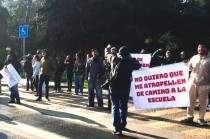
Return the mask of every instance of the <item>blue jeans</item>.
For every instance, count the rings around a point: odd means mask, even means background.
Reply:
[[[20,100],[18,88],[18,84],[14,85],[13,87],[9,88],[10,92],[11,92],[10,95],[10,99],[13,101],[15,101],[16,98],[17,101],[21,101]]]
[[[75,75],[75,93],[78,94],[79,89],[80,91],[80,93],[83,94],[83,89],[84,85],[83,80],[83,75]]]
[[[113,126],[114,126],[116,130],[121,130],[126,127],[127,121],[127,112],[128,106],[129,94],[130,90],[129,89],[125,89],[115,88],[110,87],[109,90],[110,88],[110,96],[112,107],[112,114]]]
[[[88,97],[89,105],[90,107],[94,107],[94,98],[95,96],[94,89],[96,90],[96,94],[98,105],[98,107],[103,107],[103,98],[101,85],[101,81],[96,79],[97,78],[90,78],[88,81]]]

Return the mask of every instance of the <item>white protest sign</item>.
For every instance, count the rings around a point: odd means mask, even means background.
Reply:
[[[185,63],[181,62],[181,63],[166,65],[148,69],[146,70],[140,70],[132,72],[133,80],[131,84],[131,90],[133,98],[135,108],[138,109],[151,109],[160,108],[181,107],[185,107],[190,105],[189,99],[188,86],[188,82],[189,72],[188,67]]]
[[[1,70],[0,73],[2,74],[3,78],[2,80],[6,82],[10,88],[17,84],[21,79],[21,78],[20,76],[12,65],[13,64],[10,64],[8,65]]]
[[[151,58],[151,54],[131,54],[131,57],[136,58],[136,59],[141,65],[141,69],[148,69],[150,66]]]

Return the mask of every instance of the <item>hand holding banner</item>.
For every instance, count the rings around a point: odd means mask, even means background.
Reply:
[[[133,58],[137,58],[136,59],[141,65],[141,70],[144,69],[148,69],[150,66],[151,58],[151,54],[131,54],[132,59]]]
[[[10,88],[17,84],[21,79],[20,75],[18,73],[15,69],[12,64],[10,64],[8,65],[1,70],[0,73],[2,74],[3,78],[2,80],[6,82]]]

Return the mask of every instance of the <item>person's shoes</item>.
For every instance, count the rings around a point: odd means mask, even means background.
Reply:
[[[72,95],[78,96],[78,93],[76,93]]]
[[[82,93],[78,93],[79,96],[83,96],[83,94]]]
[[[40,98],[38,98],[34,101],[42,101],[42,99]]]
[[[95,106],[91,106],[87,104],[86,107],[87,108],[93,108]]]
[[[26,89],[26,91],[29,91],[29,89]]]
[[[111,107],[107,107],[107,108],[104,109],[110,111],[111,111]]]
[[[193,123],[193,118],[192,117],[188,117],[180,121],[182,123]]]
[[[50,101],[49,97],[48,99],[47,97],[46,100]]]
[[[204,126],[208,125],[206,121],[203,119],[198,119],[198,123],[200,126]]]
[[[128,128],[124,127],[122,127],[122,131],[130,131]]]
[[[15,103],[15,100],[11,100],[9,101],[7,102],[9,103]]]
[[[21,104],[20,100],[15,103],[20,104]]]
[[[98,106],[99,109],[104,109],[104,107],[102,106]]]
[[[116,135],[121,135],[122,134],[122,130],[115,130],[111,132]]]
[[[40,96],[37,94],[33,95],[36,96]]]

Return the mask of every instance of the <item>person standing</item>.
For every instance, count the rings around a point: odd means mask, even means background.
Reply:
[[[164,65],[173,64],[177,62],[174,60],[172,50],[167,50],[165,54],[165,56],[162,61],[161,65]]]
[[[5,62],[5,66],[10,65],[8,64],[12,64],[12,65],[19,74],[19,70],[21,66],[22,65],[18,62],[16,53],[14,51],[10,50],[8,53],[7,58]],[[18,88],[18,84],[15,85],[10,88],[9,89],[11,93],[10,94],[10,101],[9,99],[8,103],[15,103],[15,99],[16,101],[16,103],[19,104],[21,103],[20,100]]]
[[[32,57],[29,53],[26,58],[26,60],[24,64],[24,70],[26,74],[26,91],[29,91],[29,87],[30,85],[30,89],[33,91],[32,74],[33,75],[32,61]]]
[[[75,57],[76,59],[74,65],[74,70],[73,68],[74,73],[75,77],[74,75],[75,79],[74,81],[75,83],[75,94],[78,95],[82,96],[83,95],[84,81],[83,83],[84,79],[85,69],[85,64],[82,60],[81,58],[81,54],[79,53],[77,53]]]
[[[187,59],[186,52],[185,51],[181,51],[180,53],[180,57],[178,61],[179,62],[183,62],[188,63],[189,60]]]
[[[201,126],[207,125],[207,123],[204,119],[204,118],[206,111],[207,100],[209,91],[210,75],[210,56],[208,56],[207,52],[207,47],[205,43],[199,43],[198,46],[197,50],[198,54],[193,56],[190,60],[188,64],[189,65],[189,69],[191,72],[189,80],[189,91],[190,101],[190,105],[191,106],[187,107],[187,117],[184,119],[180,121],[183,123],[193,123],[194,115],[194,110],[197,97],[198,99],[200,104],[199,113],[198,124]]]
[[[38,88],[39,78],[40,64],[39,56],[38,55],[34,55],[33,60],[33,67],[32,65],[33,69],[33,75],[32,76],[33,80],[33,84],[36,90],[35,96],[38,96]]]
[[[111,47],[111,51],[107,50],[108,49],[110,48],[108,47],[106,47],[105,50],[105,55],[106,67],[108,74],[109,75],[107,75],[109,80],[111,73],[111,68],[113,68],[113,64],[116,62],[118,55],[117,57],[117,52],[116,47]],[[111,104],[110,95],[110,91],[108,88],[108,96],[107,94],[108,98],[107,97],[108,101],[108,105],[107,110],[111,110]]]
[[[72,90],[71,91],[72,87],[72,82],[73,74],[74,62],[72,58],[71,59],[70,55],[67,55],[65,61],[64,62],[65,68],[66,66],[67,80],[67,85],[68,87],[67,92],[71,92]]]
[[[62,62],[61,57],[57,56],[56,59],[56,63],[55,61],[56,65],[56,69],[54,75],[54,84],[55,84],[54,88],[55,92],[60,92],[61,90],[61,77],[63,73],[65,68],[64,65],[63,60]]]
[[[137,70],[141,68],[141,66],[139,62],[135,59],[130,57],[129,51],[128,47],[124,46],[122,46],[119,50],[119,56],[115,62],[113,63],[113,67],[111,68],[110,83],[110,88],[109,86],[110,92],[110,96],[112,107],[112,113],[113,125],[115,128],[115,130],[111,133],[116,134],[122,134],[122,130],[124,130],[127,124],[127,114],[128,104],[130,89],[132,73],[133,70]]]
[[[41,63],[40,69],[40,73],[39,88],[39,93],[38,91],[39,97],[35,100],[37,101],[41,101],[42,99],[42,86],[45,81],[46,87],[46,94],[45,98],[49,101],[50,101],[49,96],[49,82],[50,76],[54,74],[56,67],[56,66],[52,58],[50,57],[49,57],[47,49],[43,49],[45,50],[42,50],[42,56],[43,56],[40,63]]]
[[[105,63],[104,63],[102,58],[100,56],[99,58],[98,50],[94,49],[92,49],[92,56],[94,57],[89,58],[86,64],[86,74],[85,79],[88,80],[88,103],[87,107],[94,107],[94,99],[95,95],[94,90],[96,90],[96,95],[98,104],[98,108],[103,108],[103,98],[101,84],[101,78],[104,74],[106,69],[105,67]]]

